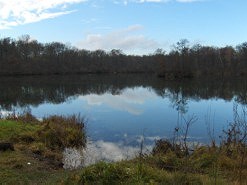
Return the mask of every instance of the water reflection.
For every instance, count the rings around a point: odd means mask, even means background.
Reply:
[[[109,162],[113,162],[117,161],[130,159],[138,155],[140,151],[140,147],[136,146],[128,146],[121,144],[123,143],[106,142],[102,140],[98,140],[100,141],[93,142],[88,144],[84,154],[84,165],[87,166],[91,164],[95,163],[101,160],[107,161]],[[152,146],[145,146],[144,153],[149,153],[147,152],[151,151]]]
[[[92,94],[83,96],[79,96],[79,99],[84,100],[86,101],[89,106],[99,106],[103,104],[109,106],[113,109],[124,111],[126,111],[131,114],[136,115],[141,115],[144,111],[141,106],[137,106],[139,105],[143,105],[147,100],[151,100],[157,98],[157,95],[151,90],[147,91],[145,88],[139,87],[134,87],[136,88],[128,89],[124,89],[121,93],[121,94],[114,95],[110,93],[106,93],[101,95],[96,94]]]
[[[40,117],[47,116],[50,114],[75,114],[80,113],[88,118],[87,130],[88,136],[92,142],[90,146],[93,152],[104,156],[95,156],[95,161],[99,158],[104,158],[108,161],[107,156],[113,159],[122,159],[130,156],[125,153],[132,154],[137,152],[140,145],[140,138],[144,137],[145,145],[150,147],[154,143],[154,139],[163,138],[163,137],[172,138],[173,134],[174,128],[182,124],[181,119],[193,114],[197,116],[198,120],[191,129],[188,137],[199,142],[206,142],[210,139],[207,130],[206,122],[211,122],[213,116],[215,138],[219,135],[224,127],[234,119],[233,110],[234,104],[246,105],[247,101],[247,79],[212,79],[206,78],[187,81],[165,81],[154,76],[150,75],[132,75],[103,75],[57,76],[13,77],[0,77],[0,110],[2,114],[6,114],[10,111],[19,111],[25,109],[30,109],[35,116]],[[209,109],[211,115],[208,115]]]
[[[201,79],[186,81],[165,81],[154,76],[140,75],[82,75],[80,76],[51,76],[19,77],[0,77],[0,103],[1,109],[10,110],[17,107],[37,106],[44,103],[48,103],[57,104],[71,100],[81,96],[94,94],[99,95],[107,93],[114,95],[121,95],[124,89],[129,88],[141,87],[151,89],[155,92],[157,96],[164,97],[168,97],[172,102],[176,102],[177,96],[179,95],[186,99],[192,99],[196,101],[204,99],[206,100],[211,99],[223,99],[229,101],[231,101],[234,97],[238,103],[247,104],[247,79]]]
[[[62,166],[66,169],[75,169],[91,165],[103,160],[103,161],[110,162],[114,162],[118,161],[131,159],[139,155],[140,151],[140,147],[136,146],[128,146],[121,144],[123,143],[106,142],[102,140],[98,140],[100,141],[93,142],[89,142],[86,147],[85,149],[66,148],[63,153],[63,162],[64,166]],[[146,154],[150,153],[153,147],[152,145],[145,145],[145,146],[142,151],[142,154]]]

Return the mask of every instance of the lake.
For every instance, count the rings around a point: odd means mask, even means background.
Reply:
[[[13,112],[31,111],[32,114],[39,118],[55,114],[60,115],[64,115],[79,114],[85,118],[86,124],[87,135],[89,139],[88,149],[99,159],[114,160],[118,160],[131,157],[139,151],[141,142],[146,150],[150,151],[156,139],[164,138],[171,139],[174,137],[174,129],[179,128],[180,137],[183,137],[186,123],[193,117],[194,119],[189,129],[188,138],[190,142],[205,143],[209,143],[212,136],[218,142],[223,129],[227,129],[227,127],[236,117],[236,111],[239,115],[246,109],[247,97],[247,79],[214,79],[210,78],[187,80],[167,81],[154,75],[140,74],[106,74],[96,75],[38,76],[0,77],[0,109],[2,115]]]

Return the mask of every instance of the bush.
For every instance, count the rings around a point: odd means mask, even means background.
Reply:
[[[74,116],[76,115],[66,117],[62,116],[51,116],[40,121],[33,116],[29,113],[24,113],[26,114],[16,116],[15,114],[9,115],[7,118],[0,120],[0,141],[11,142],[13,143],[15,148],[22,151],[31,152],[37,155],[42,158],[54,160],[58,162],[62,162],[62,152],[66,147],[70,148],[77,147],[75,148],[85,147],[86,143],[86,138],[84,124],[84,119],[79,116]]]
[[[42,123],[42,128],[38,131],[37,135],[38,139],[39,140],[44,143],[45,143],[45,146],[53,150],[63,150],[67,147],[85,147],[86,142],[86,138],[84,130],[84,123],[83,119],[78,116],[73,115],[73,116],[66,117],[60,116],[52,116],[44,119]]]

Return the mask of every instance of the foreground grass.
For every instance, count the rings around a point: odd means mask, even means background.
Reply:
[[[82,122],[74,117],[63,118],[65,117],[54,116],[38,121],[30,115],[26,115],[16,119],[15,117],[5,120],[0,120],[0,142],[8,142],[13,144],[15,150],[0,151],[0,184],[93,184],[114,184],[156,184],[179,185],[209,185],[213,184],[222,185],[243,185],[247,184],[247,161],[246,157],[247,151],[246,145],[242,142],[237,142],[227,139],[219,146],[199,146],[194,148],[192,152],[188,153],[181,145],[173,144],[166,140],[161,140],[157,141],[152,153],[148,155],[141,154],[132,160],[110,163],[100,162],[80,170],[68,171],[63,169],[61,164],[62,152],[65,147],[85,146],[85,135]]]
[[[143,157],[138,157],[129,161],[123,161],[115,163],[107,163],[101,162],[83,169],[80,171],[70,175],[63,183],[66,184],[114,184],[155,184],[178,185],[247,185],[247,167],[245,162],[245,166],[242,172],[242,178],[240,182],[239,177],[239,167],[238,160],[224,156],[217,157],[212,153],[208,152],[206,148],[207,147],[198,149],[198,153],[196,153],[187,159],[183,157],[182,158],[178,157],[171,151],[165,154],[150,155]]]
[[[72,147],[85,146],[85,134],[83,121],[74,116],[69,117],[53,116],[43,119],[43,121],[39,121],[29,114],[25,114],[18,117],[14,116],[11,116],[6,119],[0,119],[0,143],[8,143],[13,145],[14,151],[8,150],[0,150],[0,184],[58,184],[72,172],[64,170],[62,169],[62,153],[65,147]]]
[[[18,151],[7,151],[5,152],[1,152],[0,155],[0,184],[11,184],[9,185],[18,184],[58,184],[65,178],[69,175],[70,171],[66,171],[60,168],[57,168],[47,162],[47,161],[36,158],[31,154],[27,154],[26,152]]]
[[[194,185],[198,185],[202,184],[205,185],[209,185],[213,184],[214,180],[209,176],[205,174],[195,173],[196,174],[190,173],[185,173],[177,171],[171,172],[149,164],[148,161],[140,163],[136,161],[124,161],[116,163],[110,163],[112,164],[101,162],[95,165],[93,165],[73,174],[70,174],[69,178],[64,181],[64,184],[117,184],[156,184],[179,185],[188,185],[186,184]],[[227,185],[233,183],[228,183],[226,179],[221,178],[217,180],[217,184]]]

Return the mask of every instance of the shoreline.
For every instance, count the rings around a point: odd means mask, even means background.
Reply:
[[[81,169],[71,170],[62,169],[60,165],[54,165],[55,156],[62,152],[59,148],[61,147],[57,141],[53,144],[44,143],[46,147],[52,147],[45,149],[56,152],[48,156],[43,153],[35,147],[42,145],[42,141],[32,135],[32,133],[38,133],[46,130],[49,120],[54,122],[55,117],[47,118],[45,124],[41,127],[35,118],[27,114],[17,118],[19,120],[3,119],[0,120],[0,142],[13,142],[14,150],[10,150],[0,151],[0,182],[6,184],[11,184],[19,182],[27,184],[41,184],[45,183],[54,184],[115,184],[123,183],[140,184],[158,184],[166,182],[166,184],[211,184],[216,181],[219,184],[245,184],[247,176],[247,162],[246,158],[247,150],[246,143],[239,141],[236,143],[228,139],[232,136],[227,134],[218,147],[213,142],[209,145],[205,146],[196,146],[189,153],[190,147],[186,144],[186,140],[173,143],[164,139],[157,140],[151,154],[144,154],[141,147],[137,156],[133,159],[110,163],[104,162],[97,162],[96,164],[90,165]],[[65,121],[62,125],[72,121],[70,117],[62,120],[58,116],[59,124],[51,138],[54,142],[55,133],[59,132],[61,125],[61,121]],[[75,140],[70,140],[71,146],[75,146]],[[68,135],[65,134],[62,139],[66,141]],[[228,129],[234,129],[233,126]],[[42,140],[47,142],[49,140]]]

